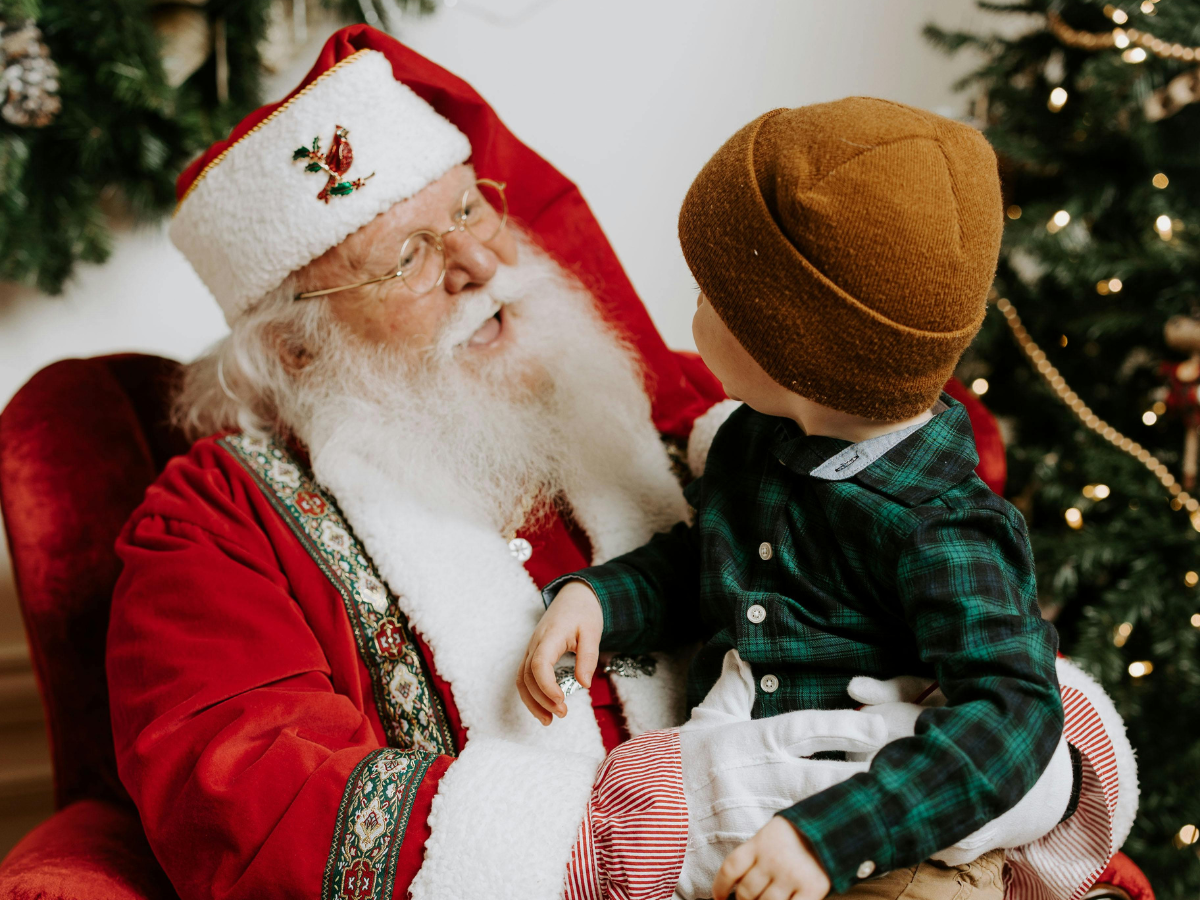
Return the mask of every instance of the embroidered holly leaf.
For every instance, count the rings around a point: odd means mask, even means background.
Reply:
[[[313,153],[319,152],[320,142],[319,136],[314,138],[311,149]]]
[[[319,172],[321,168],[320,164],[316,162],[312,162],[304,168],[306,172]]]
[[[310,150],[306,147],[300,147],[293,152],[293,162],[308,157]]]
[[[340,196],[347,195],[353,192],[355,186],[350,182],[343,181],[339,183],[330,189],[329,192],[331,195]]]

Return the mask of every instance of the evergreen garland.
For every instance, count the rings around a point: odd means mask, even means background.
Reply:
[[[1031,0],[1014,4],[978,3],[989,11],[1039,17],[1017,38],[926,29],[928,37],[950,52],[969,46],[983,52],[985,63],[958,86],[979,90],[976,112],[1000,157],[1008,217],[995,291],[1013,303],[1026,327],[1070,386],[1097,415],[1139,443],[1179,474],[1184,426],[1167,415],[1145,425],[1143,416],[1161,395],[1160,361],[1183,359],[1164,345],[1163,325],[1172,314],[1200,315],[1200,103],[1188,104],[1164,119],[1148,113],[1153,94],[1200,62],[1168,57],[1068,45],[1051,31],[1045,13],[1057,13],[1073,30],[1111,34],[1117,21],[1188,49],[1200,44],[1200,0],[1105,4],[1100,0]],[[986,402],[1010,429],[1008,493],[1029,521],[1038,568],[1040,601],[1058,626],[1064,650],[1100,678],[1124,717],[1138,757],[1141,791],[1140,814],[1124,850],[1144,869],[1162,900],[1193,900],[1200,892],[1200,860],[1193,825],[1200,826],[1200,631],[1199,536],[1185,511],[1172,510],[1169,493],[1142,464],[1082,426],[1022,356],[1001,314],[994,307],[959,370],[967,382],[986,379]],[[1163,214],[1173,221],[1168,240],[1154,226]],[[1063,228],[1050,223],[1061,209],[1071,217]],[[1152,182],[1159,173],[1167,175],[1166,188]]]
[[[140,222],[156,220],[174,207],[174,178],[197,153],[227,134],[233,125],[260,103],[260,45],[265,34],[270,0],[209,0],[202,8],[213,21],[224,21],[229,78],[227,99],[218,100],[215,55],[176,89],[166,82],[148,0],[0,0],[0,20],[12,26],[32,19],[40,29],[58,71],[60,110],[45,127],[22,127],[0,119],[0,280],[28,283],[50,294],[58,293],[78,262],[102,263],[111,253],[110,213],[116,209]],[[321,0],[353,19],[362,19],[378,0]],[[428,13],[432,7],[430,0],[387,0],[393,7]]]

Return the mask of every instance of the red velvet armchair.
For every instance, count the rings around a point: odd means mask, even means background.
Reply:
[[[38,373],[16,394],[0,417],[0,499],[31,656],[46,713],[54,773],[56,814],[28,835],[0,865],[0,897],[33,900],[161,900],[177,897],[147,845],[138,816],[119,782],[115,764],[104,669],[104,649],[111,593],[120,569],[113,545],[119,530],[168,459],[188,448],[184,439],[166,427],[166,396],[179,364],[156,356],[125,355],[57,362]]]
[[[113,545],[119,530],[170,457],[186,451],[187,442],[167,425],[167,398],[180,364],[154,356],[130,354],[56,362],[33,377],[0,414],[0,501],[34,667],[46,713],[55,779],[55,815],[33,831],[0,863],[0,898],[17,900],[172,900],[177,896],[148,847],[137,813],[117,777],[104,670],[104,650],[111,594],[120,569]],[[995,423],[977,398],[953,380],[946,389],[968,407],[981,457],[979,473],[994,490],[1004,489],[1005,450]],[[1154,900],[1148,882],[1134,864],[1119,854],[1101,880],[1109,884],[1089,895]]]

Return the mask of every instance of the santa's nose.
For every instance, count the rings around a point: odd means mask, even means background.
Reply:
[[[445,290],[452,295],[467,289],[484,285],[495,275],[498,263],[497,255],[468,232],[456,231],[445,236],[443,240],[446,257],[446,273],[444,283]]]

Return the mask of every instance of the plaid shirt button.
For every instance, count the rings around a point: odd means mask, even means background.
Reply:
[[[876,864],[871,860],[866,860],[860,864],[856,872],[857,879],[865,879],[871,876],[875,872]]]
[[[746,614],[748,619],[751,623],[758,624],[764,621],[766,617],[766,610],[762,605],[756,604],[749,607]]]
[[[779,680],[774,674],[765,674],[760,681],[760,686],[763,691],[769,694],[775,692],[779,687]]]
[[[758,552],[761,559],[765,561],[770,560],[773,555],[773,550],[772,545],[768,542],[764,541],[759,545]]]

